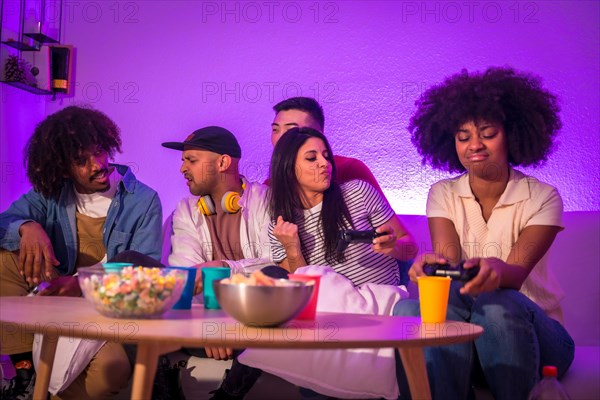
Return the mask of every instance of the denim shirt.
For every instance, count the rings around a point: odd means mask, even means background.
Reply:
[[[124,250],[134,250],[159,260],[161,256],[161,239],[162,209],[158,194],[152,189],[138,180],[127,166],[112,164],[123,177],[119,183],[117,190],[109,208],[103,229],[103,242],[106,249],[108,260]],[[49,237],[53,246],[54,253],[60,264],[57,268],[62,275],[74,273],[78,250],[77,246],[76,211],[74,188],[71,181],[66,180],[57,199],[44,197],[32,190],[22,196],[0,215],[0,248],[12,251],[19,250],[21,237],[18,230],[22,224],[28,221],[35,221],[42,225]]]

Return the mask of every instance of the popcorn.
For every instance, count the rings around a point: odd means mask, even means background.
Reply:
[[[107,272],[103,274],[93,274],[82,279],[82,288],[86,296],[90,298],[100,313],[114,317],[139,318],[149,318],[159,316],[178,300],[172,296],[178,297],[185,282],[186,277],[184,271],[158,268],[140,267],[126,267],[117,272]]]

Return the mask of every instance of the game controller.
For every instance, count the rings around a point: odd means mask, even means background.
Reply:
[[[364,231],[356,230],[347,230],[341,232],[339,242],[338,240],[337,252],[344,252],[350,243],[372,243],[373,239],[381,236],[387,234],[387,232],[379,233],[374,230],[368,230]]]
[[[36,286],[32,289],[30,291],[27,296],[35,296],[40,292],[44,290],[51,285],[50,284],[50,283],[46,281],[42,281]]]
[[[423,271],[426,275],[431,276],[449,277],[454,280],[459,280],[464,282],[468,282],[472,279],[479,273],[480,267],[478,266],[468,269],[464,269],[464,261],[460,261],[456,266],[452,266],[448,264],[425,264],[423,267]]]

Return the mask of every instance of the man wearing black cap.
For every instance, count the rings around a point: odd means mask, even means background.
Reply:
[[[191,196],[180,201],[173,215],[173,231],[171,237],[172,250],[168,260],[170,265],[207,267],[208,266],[223,266],[230,267],[233,273],[258,269],[270,262],[269,240],[266,231],[270,221],[266,196],[267,187],[259,183],[247,182],[239,173],[238,165],[241,157],[241,149],[234,135],[226,129],[214,125],[197,130],[187,137],[184,142],[168,142],[161,144],[165,147],[183,151],[180,171],[186,180]]]
[[[197,130],[188,136],[184,142],[168,142],[161,144],[165,147],[183,151],[180,171],[186,180],[192,196],[182,199],[178,204],[174,212],[171,239],[172,249],[168,260],[170,265],[206,267],[223,266],[231,268],[232,272],[249,272],[261,268],[270,263],[268,228],[270,220],[266,195],[267,185],[246,181],[239,173],[238,165],[241,157],[241,149],[234,135],[226,129],[214,125]],[[232,349],[220,348],[205,348],[206,356],[217,359],[230,359],[233,355]],[[240,380],[249,379],[253,382],[261,372],[252,367],[241,371],[244,376]],[[231,380],[232,391],[236,391],[240,378]],[[201,274],[197,274],[196,294],[200,291]],[[193,349],[187,349],[190,354],[203,356]],[[221,388],[216,398],[225,394]]]

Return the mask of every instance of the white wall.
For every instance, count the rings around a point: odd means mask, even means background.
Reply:
[[[273,118],[272,105],[287,97],[301,94],[319,98],[326,112],[326,131],[336,153],[359,158],[370,166],[398,214],[422,214],[429,185],[446,175],[422,166],[406,129],[416,98],[425,88],[462,69],[481,70],[493,65],[509,65],[541,75],[546,86],[560,97],[564,128],[558,139],[557,149],[545,167],[527,171],[559,187],[567,211],[600,210],[597,194],[600,180],[599,164],[599,3],[594,1],[515,2],[493,1],[463,2],[382,1],[284,2],[160,1],[66,1],[64,42],[77,48],[75,96],[53,102],[44,98],[45,114],[79,101],[91,104],[111,116],[122,129],[124,152],[116,161],[131,164],[139,177],[159,191],[167,215],[187,190],[178,171],[180,153],[160,147],[162,141],[181,140],[198,127],[215,124],[226,127],[236,134],[244,151],[242,171],[251,178],[264,179],[270,156],[269,125]],[[1,103],[3,138],[15,134],[20,138],[1,151],[2,165],[20,162],[22,142],[31,134],[33,124],[41,118],[39,106],[11,98]],[[21,186],[2,180],[2,210],[21,190]]]

